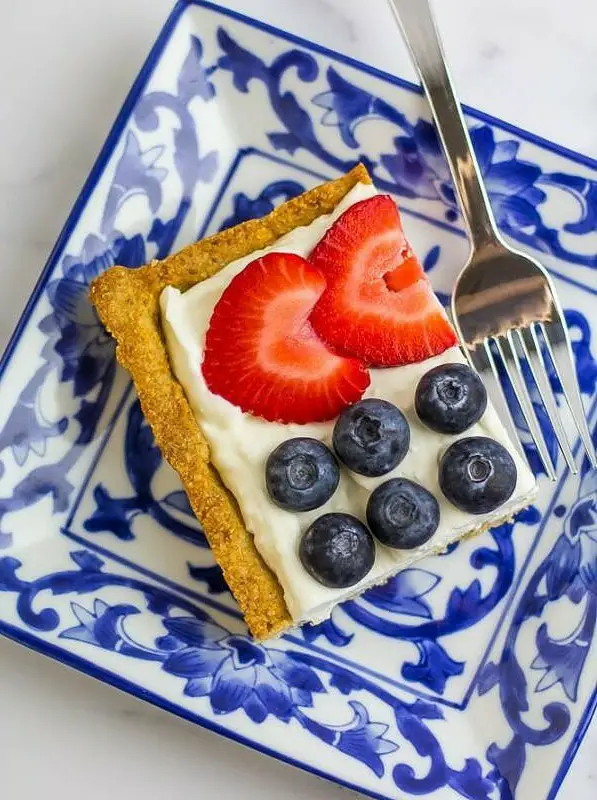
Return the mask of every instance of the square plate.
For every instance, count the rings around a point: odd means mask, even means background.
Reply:
[[[363,161],[381,189],[398,197],[409,236],[445,301],[468,249],[444,162],[418,88],[337,54],[206,2],[178,3],[132,89],[34,291],[3,360],[0,399],[0,631],[27,646],[256,749],[376,797],[410,796],[488,798],[553,798],[589,722],[597,700],[597,475],[584,464],[579,476],[571,476],[561,463],[554,486],[542,475],[539,501],[514,522],[407,570],[382,587],[335,610],[332,620],[264,645],[252,644],[173,471],[160,458],[126,375],[116,367],[111,344],[86,300],[89,280],[115,262],[134,267],[226,226],[268,212],[274,205]],[[592,349],[591,309],[595,303],[597,163],[473,110],[469,113],[472,135],[499,224],[507,236],[539,254],[555,276],[572,331],[580,381],[595,428],[597,364]]]

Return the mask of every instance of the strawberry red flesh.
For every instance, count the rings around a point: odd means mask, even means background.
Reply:
[[[202,372],[209,389],[245,411],[270,421],[305,423],[333,419],[346,407],[360,398],[370,382],[368,371],[360,360],[335,354],[316,334],[309,318],[314,307],[324,292],[326,283],[320,272],[300,256],[274,252],[252,262],[230,282],[214,309],[207,334]]]
[[[310,317],[316,333],[337,352],[356,357],[373,366],[394,366],[416,362],[441,353],[456,342],[456,336],[419,263],[408,246],[395,203],[388,195],[378,195],[352,205],[330,228],[312,252],[309,260],[325,277],[327,287]]]

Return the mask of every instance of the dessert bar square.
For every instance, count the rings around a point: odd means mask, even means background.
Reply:
[[[442,551],[454,542],[505,521],[534,498],[535,482],[458,347],[451,327],[403,233],[393,200],[377,193],[364,166],[285,203],[263,219],[247,221],[136,270],[114,267],[95,280],[89,295],[107,329],[117,338],[117,359],[131,373],[144,413],[165,458],[177,471],[216,558],[254,636],[264,640],[300,623],[324,620],[336,604],[379,583],[428,554]]]

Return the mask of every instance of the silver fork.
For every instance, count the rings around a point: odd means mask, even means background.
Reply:
[[[578,432],[593,468],[597,468],[597,461],[580,393],[566,321],[551,278],[539,262],[508,245],[498,231],[458,100],[455,95],[439,36],[428,0],[389,0],[419,73],[447,159],[469,234],[471,249],[468,261],[457,279],[452,299],[452,314],[460,341],[470,361],[486,383],[493,401],[514,441],[521,446],[503,386],[510,384],[547,474],[555,481],[555,470],[529,391],[531,374],[560,448],[571,471],[576,474],[577,468],[548,373],[549,361],[553,365]]]

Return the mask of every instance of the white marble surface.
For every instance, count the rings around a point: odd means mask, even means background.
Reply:
[[[172,3],[165,0],[0,0],[0,69],[2,93],[0,108],[0,257],[3,285],[0,295],[0,343],[3,347],[127,90]],[[140,798],[244,798],[330,800],[354,795],[181,722],[153,708],[0,639],[0,777],[2,797],[20,800],[60,794],[62,800]],[[437,0],[438,13],[458,86],[464,101],[597,158],[597,50],[594,43],[595,0]],[[299,12],[297,0],[220,0],[227,5],[391,71],[413,77],[401,42],[390,23],[385,0],[301,0]],[[593,723],[557,800],[589,800],[597,795],[597,725]]]

